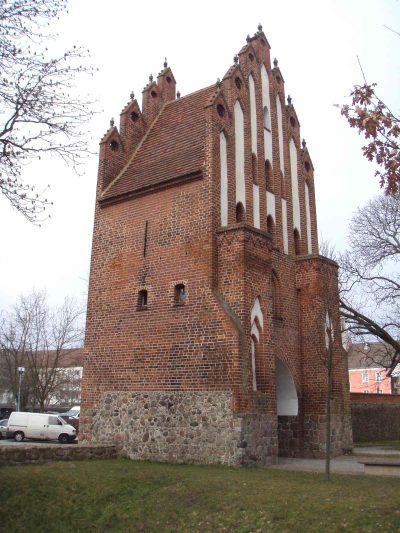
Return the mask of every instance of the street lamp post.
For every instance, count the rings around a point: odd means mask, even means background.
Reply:
[[[25,372],[25,368],[23,367],[18,367],[18,372],[19,376],[18,385],[17,404],[17,411],[20,411],[20,405],[21,389],[21,385],[23,377]]]

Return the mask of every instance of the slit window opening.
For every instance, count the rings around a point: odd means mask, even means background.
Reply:
[[[185,302],[186,297],[186,293],[185,286],[182,284],[177,284],[175,288],[175,303],[178,305],[183,305]]]
[[[143,309],[147,307],[148,298],[148,294],[147,290],[141,290],[140,292],[139,290],[138,301],[138,307],[139,309]]]

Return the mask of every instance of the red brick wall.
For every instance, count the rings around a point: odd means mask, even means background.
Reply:
[[[84,376],[95,384],[85,398],[94,400],[98,393],[116,388],[138,390],[227,389],[232,381],[230,374],[230,354],[234,351],[236,333],[211,292],[212,245],[207,204],[206,181],[198,181],[137,199],[100,209],[97,214],[93,244],[94,265],[91,272],[86,349],[95,352],[100,364],[93,366]],[[186,301],[184,306],[176,306],[174,300],[174,286],[180,283],[186,285]],[[148,289],[148,305],[146,310],[137,311],[138,291]],[[148,224],[147,250],[145,258],[143,252],[146,220]],[[234,337],[227,346],[225,336]]]
[[[396,440],[400,439],[400,396],[389,394],[369,394],[351,393],[351,409],[353,433],[355,442],[387,440]]]
[[[360,404],[383,405],[400,405],[400,395],[386,394],[375,394],[377,395],[370,394],[354,393],[350,393],[350,397],[351,405]]]
[[[109,392],[119,413],[123,392],[159,392],[226,391],[232,398],[232,412],[240,417],[241,430],[251,444],[253,461],[266,461],[257,456],[257,439],[262,438],[270,456],[276,455],[278,443],[276,407],[275,360],[278,356],[292,373],[299,399],[299,413],[295,421],[297,444],[290,448],[300,454],[321,456],[324,445],[326,370],[320,355],[324,353],[324,327],[326,311],[330,310],[336,334],[332,398],[334,407],[335,453],[351,445],[347,374],[340,344],[336,265],[315,255],[300,258],[294,256],[293,226],[288,143],[293,135],[298,150],[299,192],[302,225],[301,251],[306,254],[304,180],[310,184],[313,251],[318,250],[312,168],[306,173],[304,162],[310,162],[307,150],[301,149],[298,121],[291,127],[289,118],[295,116],[294,106],[282,107],[284,128],[285,188],[281,190],[275,97],[278,92],[284,102],[283,78],[278,68],[270,70],[269,47],[260,41],[266,37],[260,34],[240,52],[239,65],[232,68],[212,96],[205,109],[204,163],[201,175],[172,187],[166,187],[135,198],[96,206],[85,347],[86,356],[82,390],[82,436],[90,440],[100,421],[99,406]],[[275,240],[267,233],[264,168],[263,126],[260,69],[263,61],[270,75],[276,213]],[[235,224],[235,164],[233,106],[238,97],[244,110],[245,145],[246,222]],[[257,107],[257,171],[260,190],[260,210],[261,230],[253,228],[253,188],[249,103],[247,80],[250,72],[255,80]],[[220,175],[219,134],[223,130],[226,134],[228,151],[228,227],[220,228]],[[257,296],[261,303],[264,325],[256,350],[257,390],[253,392],[251,354],[250,311]],[[123,162],[102,143],[97,201],[106,185],[116,178]],[[289,256],[282,253],[281,197],[288,201]],[[161,107],[149,95],[150,87],[144,93],[144,122],[147,128]],[[125,125],[121,135],[122,145],[133,146],[140,142]],[[174,286],[186,285],[185,305],[175,305]],[[138,310],[138,292],[148,290],[148,304],[146,310]],[[272,270],[277,278],[278,306],[273,303]],[[215,111],[218,102],[226,108],[223,118]],[[261,437],[264,422],[268,427],[268,438]],[[242,89],[236,88],[235,77],[242,78]],[[119,132],[111,131],[106,142]]]

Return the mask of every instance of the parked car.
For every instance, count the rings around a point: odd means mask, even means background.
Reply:
[[[78,405],[79,406],[74,406],[68,411],[64,413],[60,413],[59,417],[60,416],[65,419],[79,419],[80,415],[80,406]]]
[[[77,433],[75,428],[71,425],[66,423],[60,416],[50,414],[21,412],[14,412],[10,414],[9,423],[9,429],[16,442],[21,442],[26,438],[49,440],[57,440],[63,444],[74,441]]]
[[[10,430],[9,429],[9,420],[7,419],[2,419],[4,420],[0,420],[0,438],[8,438],[12,437],[12,434]]]

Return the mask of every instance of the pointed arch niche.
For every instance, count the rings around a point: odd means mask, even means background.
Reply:
[[[235,138],[235,170],[236,192],[236,203],[237,205],[240,201],[245,209],[246,203],[245,178],[244,169],[244,114],[239,100],[237,100],[234,107]]]
[[[224,132],[220,132],[220,202],[221,222],[221,226],[228,226],[228,182],[227,159],[227,141]]]
[[[279,151],[280,165],[280,169],[283,175],[284,175],[284,159],[283,136],[283,121],[282,108],[281,101],[279,95],[277,95],[276,98],[277,117],[278,123],[278,137]]]
[[[236,220],[236,224],[237,223],[245,222],[245,210],[243,204],[240,202],[238,202],[236,206],[235,216]]]
[[[295,255],[301,255],[301,240],[299,232],[296,227],[296,229],[294,229],[293,237],[294,241],[294,249]]]
[[[275,361],[276,387],[277,399],[277,416],[298,416],[298,396],[292,375],[287,366],[276,356]]]
[[[289,144],[289,151],[291,174],[291,186],[292,198],[293,220],[293,227],[298,230],[299,234],[301,234],[300,207],[299,195],[298,178],[298,167],[297,160],[298,156],[295,142],[292,137]]]
[[[270,99],[270,90],[269,79],[267,71],[264,65],[262,65],[261,70],[262,97],[263,113],[264,137],[264,159],[272,161],[272,149],[271,116],[270,112],[271,108]]]
[[[282,229],[283,245],[284,253],[287,254],[289,249],[288,244],[288,234],[287,213],[287,200],[283,198],[281,199],[282,219]]]
[[[307,242],[307,253],[310,254],[312,253],[312,244],[311,221],[310,198],[310,188],[308,183],[306,180],[305,185],[305,198],[306,216],[306,220]]]
[[[251,310],[251,352],[252,372],[252,376],[253,390],[255,391],[259,390],[260,372],[259,357],[260,359],[259,348],[259,343],[261,334],[263,330],[264,321],[259,296],[255,300]]]
[[[251,145],[252,153],[257,154],[257,125],[256,102],[256,93],[254,80],[252,75],[250,73],[249,80],[250,106],[250,115],[251,137]]]
[[[267,219],[267,232],[272,232],[269,230],[273,229],[274,230],[274,234],[273,235],[276,241],[276,214],[275,199],[275,195],[271,192],[267,190],[266,193],[266,205],[267,211],[266,209]]]
[[[255,153],[252,153],[252,167],[253,189],[253,221],[254,227],[260,229],[260,195],[258,179],[258,172],[257,165],[258,167],[257,156]]]

